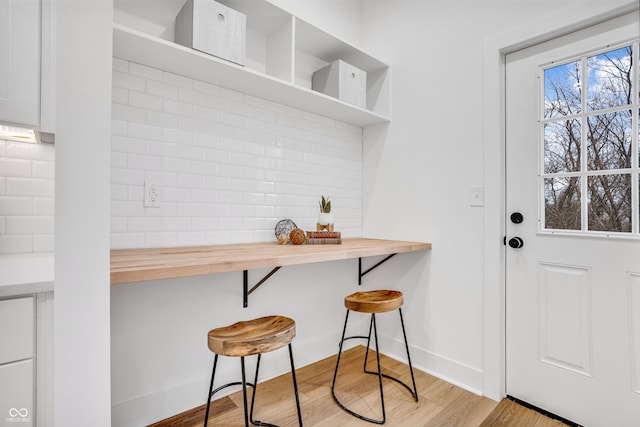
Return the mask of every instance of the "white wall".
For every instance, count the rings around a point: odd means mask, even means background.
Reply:
[[[0,254],[52,252],[54,248],[54,178],[55,150],[52,144],[37,144],[0,140],[0,221]]]
[[[364,164],[364,217],[363,230],[365,235],[429,241],[433,243],[429,264],[409,301],[417,301],[407,312],[410,324],[421,325],[413,340],[418,349],[416,358],[429,370],[473,390],[483,392],[484,384],[483,275],[486,268],[497,270],[497,265],[484,265],[483,250],[486,239],[499,247],[502,235],[483,235],[483,207],[470,207],[470,186],[483,185],[483,67],[483,40],[585,1],[440,1],[432,2],[371,0],[364,3],[363,38],[366,50],[391,65],[392,121],[388,128],[372,128],[365,130]],[[484,191],[501,194],[502,189],[491,187]],[[492,166],[501,167],[497,156]]]
[[[110,418],[109,230],[109,194],[110,118],[112,41],[112,0],[58,0],[57,7],[56,84],[57,88],[56,117],[56,138],[55,275],[54,318],[54,422],[56,426],[110,426]]]
[[[267,0],[271,3],[293,14],[335,36],[342,39],[355,46],[361,47],[362,43],[362,16],[363,0]]]

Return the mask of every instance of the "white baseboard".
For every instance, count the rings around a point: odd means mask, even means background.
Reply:
[[[483,395],[483,372],[479,370],[438,354],[413,346],[410,343],[409,348],[413,367],[443,380],[457,386],[479,395]],[[380,337],[380,351],[386,355],[397,360],[407,363],[406,351],[404,343],[400,341],[386,337]]]

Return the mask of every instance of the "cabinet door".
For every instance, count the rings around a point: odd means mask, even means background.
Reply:
[[[34,302],[33,297],[24,297],[22,298],[0,300],[0,365],[5,363],[12,362],[33,357],[34,339]]]
[[[35,418],[34,391],[34,378],[33,361],[30,359],[22,361],[3,365],[0,365],[0,427],[16,426],[25,427],[33,427]]]
[[[39,126],[40,112],[40,44],[41,36],[40,13],[40,0],[1,0],[0,6],[0,121],[35,127]]]

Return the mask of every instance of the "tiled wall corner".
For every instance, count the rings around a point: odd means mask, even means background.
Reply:
[[[111,248],[128,248],[275,241],[274,228],[278,220],[290,217],[302,229],[314,229],[320,195],[330,195],[337,229],[346,237],[361,236],[362,211],[362,128],[256,97],[120,59],[114,57],[113,76],[112,137]],[[145,183],[160,184],[162,202],[160,207],[143,207]]]
[[[0,140],[0,254],[8,254],[42,252],[52,252],[54,248],[54,178],[55,150],[53,145]]]

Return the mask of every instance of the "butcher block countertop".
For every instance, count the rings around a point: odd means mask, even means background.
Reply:
[[[118,284],[150,280],[212,274],[217,273],[311,263],[428,250],[432,248],[430,243],[413,242],[364,238],[344,238],[341,245],[280,245],[274,242],[204,246],[111,250],[111,284]]]

